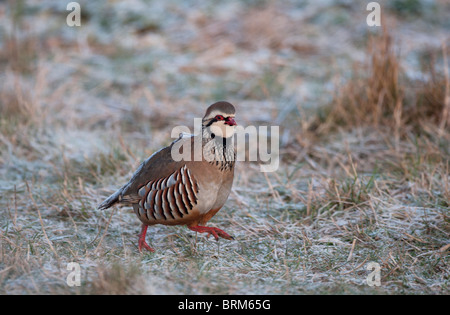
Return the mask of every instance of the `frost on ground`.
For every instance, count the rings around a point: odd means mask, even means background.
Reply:
[[[449,4],[445,1],[381,1],[383,27],[373,28],[366,25],[366,4],[346,1],[170,1],[81,1],[82,27],[68,27],[65,22],[68,12],[63,2],[29,0],[0,3],[0,293],[101,294],[145,293],[152,294],[295,294],[310,293],[449,294],[449,235],[450,165]],[[224,99],[236,105],[239,125],[280,126],[280,168],[274,173],[261,174],[258,163],[242,162],[237,166],[234,187],[227,204],[209,223],[230,232],[237,240],[216,242],[181,227],[154,226],[149,229],[148,240],[157,252],[140,255],[136,247],[140,224],[130,208],[96,211],[97,203],[127,181],[140,162],[170,141],[172,127],[183,125],[193,128],[194,118],[201,116],[207,105]],[[381,287],[367,286],[368,262],[377,262],[381,268]],[[66,282],[69,262],[80,264],[80,286],[69,287]]]

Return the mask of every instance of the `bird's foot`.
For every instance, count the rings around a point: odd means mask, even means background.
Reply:
[[[139,239],[138,248],[140,253],[141,252],[142,254],[142,248],[144,248],[149,251],[152,252],[154,252],[154,249],[149,246],[146,242],[147,241],[143,240]]]
[[[143,224],[141,232],[139,236],[138,246],[139,252],[143,253],[142,252],[142,248],[144,248],[149,251],[154,253],[154,249],[152,248],[146,243],[145,238],[148,226]]]
[[[218,242],[219,237],[221,237],[225,239],[232,240],[235,238],[231,236],[222,230],[218,228],[213,227],[199,226],[189,226],[188,228],[193,231],[203,233],[208,233],[208,238],[211,234]]]

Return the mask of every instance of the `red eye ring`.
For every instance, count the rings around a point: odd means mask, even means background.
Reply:
[[[222,115],[218,115],[214,117],[216,118],[214,119],[219,120],[224,120],[225,119]]]

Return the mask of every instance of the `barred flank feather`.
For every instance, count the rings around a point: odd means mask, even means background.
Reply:
[[[139,214],[144,218],[148,220],[175,220],[187,215],[192,208],[196,205],[198,200],[197,196],[199,189],[196,181],[189,170],[186,165],[166,177],[151,181],[141,187],[138,191],[137,199],[139,197]]]

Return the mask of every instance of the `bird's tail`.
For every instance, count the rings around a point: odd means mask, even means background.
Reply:
[[[100,204],[98,207],[99,210],[104,210],[109,208],[115,204],[120,201],[120,199],[121,189],[119,189]]]
[[[130,205],[139,203],[141,199],[141,197],[136,194],[132,194],[122,195],[123,189],[122,187],[110,196],[98,206],[99,211],[100,210],[105,210],[118,203],[122,206]]]

